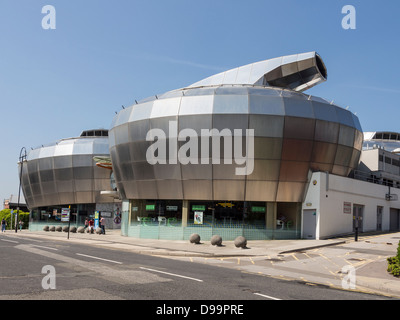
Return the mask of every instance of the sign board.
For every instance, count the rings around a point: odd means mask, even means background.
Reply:
[[[203,212],[199,211],[195,211],[197,212],[194,212],[194,224],[203,224]]]
[[[351,202],[344,202],[343,205],[343,213],[347,214],[351,214],[352,212],[352,206]]]
[[[166,210],[169,211],[177,211],[178,210],[178,206],[166,206]]]
[[[266,209],[265,211],[265,207],[261,207],[253,206],[251,208],[251,212],[265,213]]]
[[[97,211],[95,211],[94,227],[96,230],[99,226],[99,212]]]
[[[153,205],[146,205],[146,211],[154,211],[155,209],[155,204],[151,204]]]
[[[192,211],[205,211],[205,205],[192,205]]]
[[[61,211],[61,221],[64,222],[68,222],[70,217],[70,209],[68,208],[62,208]]]

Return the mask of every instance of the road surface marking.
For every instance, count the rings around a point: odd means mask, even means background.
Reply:
[[[20,243],[18,241],[3,239],[0,240],[13,243]]]
[[[140,267],[140,269],[145,270],[156,272],[169,275],[183,278],[192,280],[200,282],[203,282],[203,280],[198,279],[194,278],[181,275],[170,273],[162,271],[152,269],[143,267]]]
[[[260,296],[273,300],[281,300],[281,299],[266,295],[258,293],[253,293],[256,295]]]
[[[31,246],[38,247],[38,248],[42,248],[52,250],[58,251],[58,249],[56,248],[48,247],[39,245],[35,245],[31,244]]]
[[[102,258],[88,255],[84,254],[76,253],[76,255],[87,257],[100,260],[114,263],[118,264],[122,264],[122,262],[120,262],[112,260]]]

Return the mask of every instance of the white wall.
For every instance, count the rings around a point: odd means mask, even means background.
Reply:
[[[389,190],[389,187],[380,185],[334,175],[327,176],[326,172],[313,173],[310,183],[303,205],[303,209],[315,209],[317,213],[317,226],[316,235],[317,239],[322,239],[331,236],[349,233],[353,232],[353,205],[356,204],[364,206],[363,217],[363,232],[376,230],[377,220],[377,206],[383,206],[382,231],[389,231],[389,226],[390,208],[400,208],[400,201],[386,201],[385,196]],[[344,213],[344,202],[351,202],[351,214]],[[391,188],[391,194],[396,194],[400,200],[400,189]]]

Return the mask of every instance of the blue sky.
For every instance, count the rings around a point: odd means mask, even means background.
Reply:
[[[0,92],[1,132],[0,201],[18,193],[18,177],[17,162],[21,147],[31,148],[65,138],[78,136],[84,129],[109,128],[116,111],[146,97],[189,85],[213,74],[250,63],[280,56],[317,50],[325,62],[328,72],[328,81],[311,89],[307,93],[328,99],[357,113],[364,131],[400,131],[398,126],[400,83],[399,40],[400,22],[398,18],[400,3],[396,1],[349,1],[285,0],[276,1],[260,0],[115,0],[45,0],[0,0]],[[56,10],[56,30],[43,30],[41,23],[44,16],[41,12],[44,5],[53,5]],[[356,30],[342,29],[342,7],[349,4],[356,8]]]

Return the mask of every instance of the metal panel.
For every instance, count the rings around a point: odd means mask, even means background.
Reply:
[[[130,116],[129,121],[130,122],[147,119],[149,119],[151,114],[153,105],[153,101],[149,102],[143,103],[136,105],[134,105]]]
[[[183,191],[184,199],[189,200],[209,200],[213,199],[213,189],[212,180],[198,180],[193,179],[189,180],[184,180],[182,181],[183,185]]]
[[[213,128],[220,130],[220,131],[226,128],[230,129],[233,132],[234,129],[242,129],[242,132],[248,128],[248,115],[242,114],[244,115],[234,114],[214,114],[213,117]]]
[[[272,202],[276,200],[276,195],[278,183],[277,181],[247,181],[246,184],[246,197],[245,201],[260,201],[261,198],[264,201],[270,201]]]
[[[302,202],[303,200],[304,193],[305,187],[306,186],[304,183],[296,182],[279,182],[277,192],[276,201],[279,202]]]
[[[155,179],[154,170],[152,165],[151,165],[147,162],[136,162],[134,163],[133,164],[133,171],[134,175],[137,180],[148,180]]]
[[[347,126],[354,127],[354,123],[353,118],[350,112],[346,110],[339,107],[337,107],[336,110],[339,122]]]
[[[254,158],[257,159],[280,159],[281,157],[282,149],[282,145],[283,139],[279,138],[265,138],[255,137],[254,140]]]
[[[212,180],[212,174],[213,172],[212,167],[211,160],[212,159],[208,160],[208,164],[196,164],[198,165],[192,164],[183,165],[181,166],[182,178],[184,180]]]
[[[148,133],[151,128],[150,126],[150,122],[147,118],[146,120],[142,120],[128,123],[128,129],[129,143],[131,143],[137,141],[145,141]]]
[[[247,176],[241,175],[236,175],[236,170],[238,167],[242,167],[242,165],[238,165],[232,161],[234,163],[230,164],[226,164],[222,161],[221,160],[221,164],[214,164],[212,165],[213,169],[213,179],[216,180],[243,180]]]
[[[213,111],[214,95],[203,95],[201,96],[186,96],[182,98],[181,105],[179,112],[179,116],[188,115],[207,114],[211,114]]]
[[[311,101],[307,100],[303,97],[289,97],[291,98],[284,97],[283,99],[284,101],[285,113],[287,116],[291,116],[307,118],[313,118],[314,116],[314,112],[313,107]]]
[[[332,122],[339,122],[338,117],[336,111],[337,107],[336,106],[325,103],[323,103],[319,101],[314,101],[315,97],[313,97],[313,101],[312,102],[315,118],[318,119],[327,121]]]
[[[155,180],[142,181],[138,180],[137,185],[138,195],[140,199],[158,199],[157,189],[157,185]]]
[[[347,126],[341,125],[340,126],[338,142],[339,144],[347,146],[352,147],[354,146],[355,130],[356,129]]]
[[[279,179],[280,164],[280,160],[254,160],[254,169],[252,173],[246,177],[247,181],[252,180],[258,180],[267,181],[271,180],[276,181]]]
[[[248,95],[215,95],[214,99],[214,103],[213,114],[234,114],[241,113],[248,114]]]
[[[157,188],[158,198],[161,199],[182,199],[183,197],[182,182],[177,180],[156,180],[157,184]]]
[[[315,140],[333,143],[337,143],[338,142],[339,130],[339,125],[338,123],[330,122],[326,121],[316,120],[315,131]]]
[[[309,163],[307,162],[282,161],[281,163],[280,170],[279,181],[287,181],[302,182],[306,182],[307,180],[309,167]]]
[[[284,134],[284,138],[303,139],[310,140],[314,140],[315,124],[315,119],[301,118],[291,117],[287,116],[285,117]]]
[[[333,164],[333,161],[334,162],[337,149],[337,144],[328,143],[315,141],[311,160],[313,162],[323,163],[328,164],[326,163]]]
[[[256,115],[250,114],[249,117],[249,126],[248,124],[249,129],[254,129],[254,137],[283,137],[284,118],[283,116],[263,115]]]
[[[285,113],[284,103],[283,98],[279,96],[267,95],[258,95],[249,95],[249,114],[264,114],[279,115],[283,116]],[[266,89],[265,91],[269,93],[273,90]]]
[[[178,162],[178,164],[157,164],[153,166],[154,174],[155,178],[158,179],[166,179],[181,180],[181,166]]]
[[[282,160],[303,161],[310,161],[312,153],[313,147],[313,141],[311,140],[286,139],[283,139],[282,150]]]
[[[214,200],[224,200],[228,199],[234,201],[244,201],[245,191],[245,181],[233,180],[219,180],[213,179],[213,190]]]
[[[177,116],[179,112],[179,110],[181,98],[179,97],[180,98],[159,99],[155,100],[153,103],[152,111],[150,117],[151,118],[166,117],[173,116]]]
[[[338,146],[335,159],[334,164],[337,165],[348,167],[350,164],[351,159],[353,154],[353,148],[345,146],[339,145]]]

